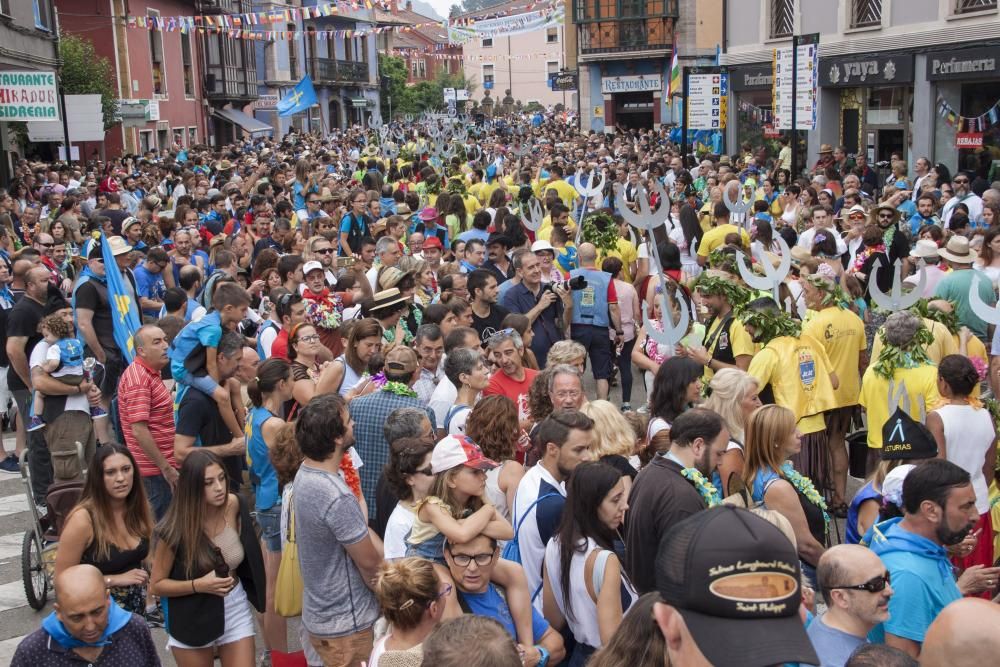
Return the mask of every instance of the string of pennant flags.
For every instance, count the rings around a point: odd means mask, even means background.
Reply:
[[[423,54],[435,60],[463,60],[477,62],[515,61],[546,57],[551,57],[550,52],[541,52],[522,54],[492,54],[488,55],[480,54],[454,54],[430,52],[426,52]],[[390,49],[388,53],[393,56],[406,57],[413,54],[414,49]]]
[[[976,117],[966,117],[958,114],[948,102],[940,94],[937,98],[937,108],[939,116],[951,127],[955,127],[957,132],[981,132],[1000,123],[1000,100],[993,104],[988,111]]]
[[[759,107],[750,103],[742,100],[739,104],[739,111],[748,114],[752,122],[757,123],[771,123],[773,120],[773,111],[769,108]]]
[[[126,26],[161,31],[183,31],[199,28],[220,28],[241,29],[252,26],[292,22],[302,19],[309,19],[333,16],[342,11],[372,10],[376,7],[384,10],[388,9],[388,4],[382,0],[375,2],[371,0],[339,0],[310,7],[300,7],[235,14],[179,16],[126,16]]]

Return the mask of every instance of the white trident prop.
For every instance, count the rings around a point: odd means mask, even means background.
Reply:
[[[535,232],[540,228],[543,220],[543,212],[541,204],[534,198],[530,198],[526,205],[522,206],[521,221],[523,226],[530,231]],[[527,216],[524,215],[527,211]]]
[[[989,324],[1000,325],[1000,305],[996,306],[990,306],[983,301],[979,293],[980,283],[984,278],[978,271],[974,271],[974,275],[970,286],[969,297],[970,307],[977,316]]]
[[[927,277],[924,271],[919,271],[918,285],[907,294],[903,294],[902,263],[898,258],[893,264],[893,282],[889,295],[885,294],[878,285],[873,271],[869,278],[868,287],[872,299],[879,308],[892,312],[896,312],[908,309],[917,303],[924,291]],[[888,262],[880,254],[879,259],[883,266]]]
[[[659,183],[654,183],[653,190],[660,195],[660,206],[654,212],[650,204],[647,190],[641,186],[636,190],[635,201],[639,212],[632,212],[626,205],[621,184],[615,184],[616,202],[617,208],[625,220],[635,228],[647,232],[651,249],[649,254],[653,267],[652,275],[660,277],[661,285],[657,292],[660,305],[662,332],[657,328],[649,316],[649,304],[643,300],[642,307],[643,323],[648,336],[668,349],[667,356],[674,356],[675,347],[686,335],[690,320],[688,309],[684,306],[685,302],[682,290],[678,287],[674,296],[680,312],[678,321],[674,323],[669,301],[662,283],[665,276],[654,241],[654,230],[658,227],[664,225],[669,218],[670,212],[669,199]]]
[[[582,218],[586,214],[588,205],[592,198],[598,197],[602,195],[606,181],[606,177],[603,172],[599,172],[595,169],[590,171],[589,176],[582,170],[578,170],[575,175],[574,184],[575,189],[582,199],[580,209],[577,213],[577,221],[578,225],[577,236],[577,243],[579,246],[580,238],[580,231],[582,228]],[[587,176],[586,184],[584,184],[584,177]]]
[[[780,263],[776,269],[767,258],[762,248],[758,250],[756,257],[764,272],[763,276],[755,274],[745,263],[745,254],[741,251],[737,251],[735,255],[736,263],[741,277],[748,286],[754,289],[764,291],[771,291],[775,302],[780,304],[779,287],[787,276],[791,267],[791,254],[788,245],[780,235],[775,238],[779,246],[781,254]]]
[[[726,206],[735,216],[740,216],[749,211],[753,204],[752,198],[744,196],[743,187],[741,186],[737,187],[737,200],[734,202],[730,196],[730,186],[723,187],[723,199]]]

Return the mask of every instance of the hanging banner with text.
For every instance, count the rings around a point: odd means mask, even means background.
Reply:
[[[687,126],[689,130],[717,130],[726,128],[726,122],[728,98],[728,74],[717,69],[711,72],[703,73],[703,68],[688,75],[688,89],[687,104],[688,122]]]
[[[59,101],[55,73],[50,71],[2,71],[0,75],[0,120],[8,121],[59,120]]]
[[[814,130],[816,126],[817,108],[818,64],[818,49],[816,44],[802,44],[798,47],[797,62],[797,71],[793,71],[793,47],[774,49],[773,66],[773,87],[772,91],[775,129],[784,130],[791,130],[792,103],[795,104],[796,130]],[[793,76],[795,80],[795,100],[792,96],[792,88]]]
[[[468,25],[462,25],[455,22],[449,22],[447,26],[448,40],[450,44],[463,44],[474,39],[490,39],[510,36],[563,25],[565,18],[565,9],[562,5],[553,9],[521,13],[498,18],[481,20]]]

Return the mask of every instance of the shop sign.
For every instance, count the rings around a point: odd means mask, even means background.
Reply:
[[[732,91],[737,92],[759,90],[771,90],[773,85],[773,63],[764,63],[764,64],[734,67],[729,68],[730,76],[729,80]]]
[[[983,133],[956,133],[956,147],[959,149],[977,149],[983,147]]]
[[[927,80],[951,80],[958,81],[970,79],[995,78],[1000,74],[1000,47],[983,47],[950,51],[932,52],[927,54]]]
[[[914,54],[894,54],[887,56],[877,55],[821,58],[819,66],[820,74],[820,85],[826,87],[849,87],[883,85],[894,85],[911,83],[914,78]]]
[[[55,74],[51,71],[2,71],[0,75],[0,120],[10,121],[59,120],[59,101]]]
[[[279,99],[279,96],[275,94],[260,94],[257,100],[254,101],[252,106],[254,110],[265,111],[275,110]]]
[[[771,139],[776,139],[780,138],[781,134],[779,130],[775,129],[772,124],[767,124],[763,126],[763,134],[764,138]]]
[[[611,94],[627,92],[635,92],[658,91],[662,90],[662,77],[659,75],[638,75],[632,76],[606,77],[602,79],[602,94]]]
[[[566,71],[550,74],[549,81],[550,88],[554,91],[575,91],[578,87],[578,71]]]
[[[726,117],[728,98],[728,74],[719,71],[716,67],[715,71],[706,73],[700,72],[688,74],[688,86],[686,110],[688,115],[687,124],[688,129],[695,130],[717,130],[726,128]]]

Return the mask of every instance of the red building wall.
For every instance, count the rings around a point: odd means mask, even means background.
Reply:
[[[105,133],[104,154],[109,158],[125,153],[127,145],[139,151],[139,130],[151,131],[151,148],[167,148],[174,139],[174,128],[184,128],[182,144],[189,145],[188,128],[195,128],[195,142],[206,142],[206,125],[202,103],[202,80],[198,65],[197,38],[190,34],[192,79],[192,95],[185,95],[181,39],[181,32],[161,31],[165,81],[165,95],[154,95],[150,35],[147,29],[126,27],[115,30],[111,17],[112,7],[125,4],[130,16],[147,16],[149,10],[155,10],[163,17],[192,15],[196,13],[194,2],[177,0],[127,0],[126,4],[114,0],[55,0],[63,31],[91,41],[98,55],[105,57],[111,62],[116,87],[125,99],[159,99],[160,123],[151,121],[138,128],[114,127]],[[127,58],[129,80],[119,87],[119,77],[123,69],[119,57]],[[81,157],[90,156],[98,147],[91,143],[81,148]],[[160,131],[167,127],[166,137]]]

